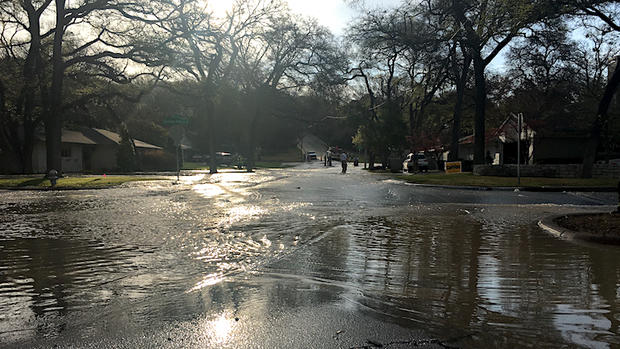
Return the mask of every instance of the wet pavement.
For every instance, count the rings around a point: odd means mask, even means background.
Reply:
[[[579,244],[555,239],[536,226],[538,219],[553,214],[613,209],[617,199],[614,193],[554,193],[464,190],[415,186],[349,167],[350,172],[341,176],[337,167],[325,168],[317,162],[289,169],[261,170],[254,174],[232,172],[186,176],[176,185],[169,181],[134,183],[113,189],[70,191],[0,191],[0,347],[69,347],[356,348],[461,347],[465,348],[528,347],[620,347],[620,266],[619,247]]]

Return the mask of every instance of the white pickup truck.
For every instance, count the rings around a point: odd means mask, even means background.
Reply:
[[[429,167],[428,162],[424,153],[423,152],[413,153],[408,154],[403,163],[403,169],[410,173],[415,171],[417,167],[417,169],[423,172],[427,172]]]

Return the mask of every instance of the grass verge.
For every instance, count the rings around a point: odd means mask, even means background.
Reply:
[[[256,168],[287,168],[294,167],[294,165],[290,164],[285,164],[281,162],[275,161],[258,161],[254,164]]]
[[[287,168],[294,166],[289,164],[285,164],[280,161],[257,161],[255,164],[255,168],[259,169],[262,168]],[[182,170],[204,170],[206,171],[210,169],[210,167],[203,163],[195,163],[185,162]],[[230,165],[221,165],[217,167],[220,169],[237,169],[237,167]]]
[[[127,182],[161,180],[162,178],[153,177],[123,176],[86,176],[82,177],[67,177],[58,179],[56,187],[59,188],[84,188],[103,187],[101,188],[116,186]],[[0,179],[0,188],[15,188],[34,187],[41,188],[50,187],[51,183],[48,179],[41,177],[19,177],[17,178],[6,178]]]
[[[470,173],[449,174],[439,173],[427,173],[425,174],[392,174],[394,177],[403,179],[411,183],[422,184],[465,186],[496,187],[517,187],[517,178],[513,177],[479,176],[475,176]],[[581,178],[552,178],[530,177],[522,177],[519,187],[616,187],[618,184],[618,180],[609,178],[591,178],[587,179]]]
[[[592,214],[566,215],[558,218],[554,221],[559,225],[563,227],[574,231],[596,235],[595,236],[620,238],[620,213],[594,213]]]
[[[206,163],[202,162],[193,162],[185,161],[181,170],[207,170],[210,168],[209,167]]]
[[[281,162],[279,163],[286,162],[298,162],[302,161],[301,153],[299,149],[295,147],[293,147],[278,153],[273,153],[263,154],[261,157],[261,162]]]

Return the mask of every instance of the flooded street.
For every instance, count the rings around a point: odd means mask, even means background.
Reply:
[[[469,348],[581,346],[599,348],[620,347],[620,247],[580,244],[558,240],[536,226],[539,219],[553,214],[611,210],[618,201],[615,193],[554,193],[468,190],[415,186],[350,167],[350,173],[341,176],[337,167],[325,168],[317,162],[289,169],[261,170],[254,174],[225,172],[213,176],[198,173],[182,177],[180,185],[167,181],[135,183],[112,189],[71,191],[0,191],[0,347],[189,347],[236,348],[311,347],[322,348],[444,346]]]

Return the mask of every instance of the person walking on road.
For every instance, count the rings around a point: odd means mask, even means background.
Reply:
[[[343,151],[340,155],[341,164],[342,168],[342,172],[343,174],[346,173],[347,169],[347,154]]]

